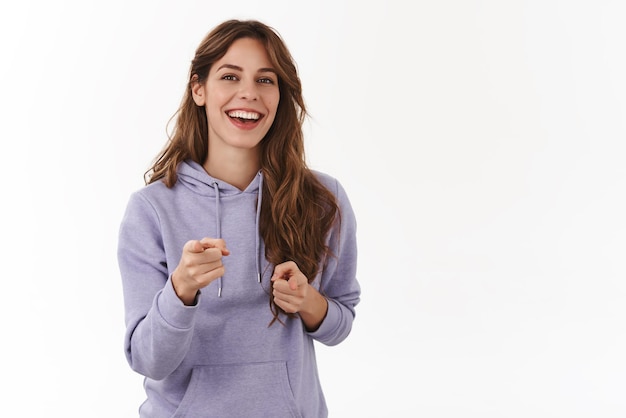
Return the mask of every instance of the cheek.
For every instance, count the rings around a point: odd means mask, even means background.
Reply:
[[[274,114],[277,112],[278,105],[280,100],[280,96],[281,95],[277,94],[273,97],[272,96],[268,102],[267,101],[268,108],[270,108]]]
[[[219,108],[213,105],[207,104],[205,107],[208,120],[211,121],[211,120],[216,118],[220,115],[221,111]]]
[[[222,106],[229,101],[233,97],[233,93],[223,88],[213,88],[211,89],[207,89],[207,93],[206,97],[207,105],[214,108],[218,108]]]
[[[216,114],[220,114],[224,105],[228,101],[224,94],[222,93],[213,92],[207,100],[206,108],[208,113]]]

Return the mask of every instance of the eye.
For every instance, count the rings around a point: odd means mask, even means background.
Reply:
[[[237,77],[235,75],[231,74],[224,74],[221,78],[221,79],[231,81],[236,81],[237,79]]]
[[[259,79],[258,78],[258,82],[264,84],[275,84],[274,80],[268,77],[264,77]]]

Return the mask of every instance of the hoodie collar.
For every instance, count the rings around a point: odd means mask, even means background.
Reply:
[[[205,196],[215,197],[218,190],[221,197],[237,195],[243,193],[258,193],[261,182],[261,171],[256,175],[247,187],[243,191],[232,185],[222,180],[210,176],[205,170],[203,166],[192,160],[186,160],[179,164],[178,171],[178,178],[181,184],[198,194]],[[217,189],[214,187],[217,183]]]

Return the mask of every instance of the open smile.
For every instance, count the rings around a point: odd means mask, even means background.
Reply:
[[[231,119],[235,119],[240,121],[244,123],[255,122],[259,121],[263,116],[262,114],[256,112],[237,110],[227,112],[227,114]]]

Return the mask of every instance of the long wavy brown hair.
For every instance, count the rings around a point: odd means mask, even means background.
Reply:
[[[204,107],[197,106],[192,97],[192,86],[196,81],[202,83],[206,80],[212,64],[224,56],[234,41],[243,38],[254,38],[264,45],[273,66],[277,72],[280,98],[275,119],[272,126],[260,143],[260,163],[264,178],[259,230],[265,245],[265,256],[269,262],[275,265],[288,260],[294,261],[310,283],[314,280],[327,256],[331,255],[325,240],[333,224],[339,217],[339,209],[334,195],[318,181],[305,162],[304,138],[302,128],[307,113],[302,95],[301,83],[294,60],[279,34],[272,28],[256,20],[228,20],[215,27],[200,44],[192,61],[186,90],[179,108],[172,118],[175,123],[165,147],[158,155],[144,177],[146,184],[161,180],[170,188],[177,182],[177,166],[187,158],[203,165],[208,155],[208,126]],[[286,313],[274,303],[272,292],[268,292],[273,319],[270,324],[279,319],[279,314]]]

